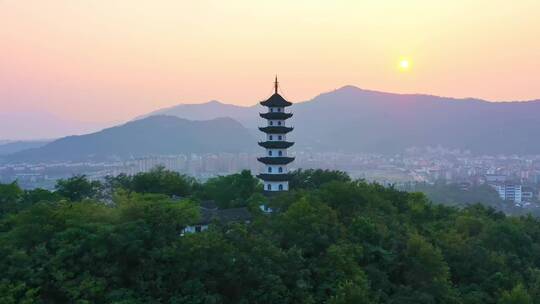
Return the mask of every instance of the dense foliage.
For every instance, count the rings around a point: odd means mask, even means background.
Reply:
[[[195,179],[175,172],[165,170],[164,167],[159,166],[147,172],[139,173],[133,176],[130,176],[123,174],[113,177],[107,177],[105,187],[109,189],[111,193],[116,189],[122,188],[122,189],[139,193],[157,193],[172,196],[185,196],[191,193],[197,184]]]
[[[158,169],[135,177],[121,176],[110,178],[104,183],[92,182],[81,176],[59,182],[56,193],[43,190],[23,191],[15,183],[0,185],[0,303],[362,303],[495,303],[499,304],[540,303],[540,221],[532,217],[509,217],[492,209],[476,205],[460,208],[431,204],[423,194],[403,192],[373,184],[352,180],[342,173],[317,170],[294,172],[295,190],[269,199],[268,203],[280,211],[269,215],[259,213],[257,207],[264,199],[256,179],[247,172],[216,178],[202,184],[178,174]],[[197,200],[214,199],[223,207],[248,206],[255,216],[250,224],[214,225],[205,232],[180,236],[180,229],[198,220]],[[91,193],[84,190],[94,183]]]
[[[473,185],[463,188],[460,184],[450,183],[450,184],[443,181],[438,181],[433,184],[423,183],[418,183],[411,187],[411,190],[424,193],[432,200],[447,205],[464,205],[478,203],[483,203],[483,204],[500,210],[505,203],[499,196],[495,189],[486,184],[482,185]]]
[[[418,183],[402,188],[404,190],[424,193],[430,200],[441,204],[453,206],[465,206],[477,203],[502,211],[507,214],[518,215],[525,215],[529,213],[540,217],[540,209],[535,203],[528,206],[520,206],[511,201],[505,201],[500,198],[496,190],[492,187],[486,184],[478,185],[469,185],[465,186],[453,183],[447,183],[444,181],[438,181],[433,184],[423,183]]]

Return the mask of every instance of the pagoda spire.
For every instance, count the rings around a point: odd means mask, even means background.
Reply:
[[[279,83],[277,78],[277,74],[275,77],[274,87],[275,91],[275,94],[279,93],[278,92],[278,87]]]

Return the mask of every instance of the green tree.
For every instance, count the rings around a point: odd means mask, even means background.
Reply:
[[[522,284],[517,284],[512,290],[508,292],[508,291],[503,292],[502,296],[498,303],[501,304],[533,304],[532,298],[530,296],[527,291]]]
[[[102,184],[98,181],[89,181],[85,175],[77,175],[67,179],[61,179],[57,181],[55,188],[57,193],[61,196],[73,202],[77,201],[81,201],[85,199],[95,198],[100,192],[102,188]]]
[[[106,176],[105,178],[104,187],[109,194],[115,193],[113,192],[121,189],[129,191],[133,191],[133,177],[124,173],[114,176]]]
[[[405,276],[406,281],[414,286],[419,287],[427,286],[434,282],[446,282],[449,277],[449,269],[440,251],[418,234],[412,234],[407,242],[407,247],[405,253],[406,263],[407,261]]]
[[[16,211],[20,208],[19,204],[21,198],[23,194],[23,190],[18,186],[17,182],[13,182],[8,184],[0,184],[0,217],[8,213]]]
[[[330,245],[338,239],[342,232],[342,227],[339,222],[336,213],[328,206],[320,202],[314,201],[309,201],[306,197],[292,204],[287,211],[281,215],[279,221],[279,229],[281,232],[281,243],[287,248],[294,246],[301,248],[307,256],[315,256],[326,250]]]
[[[41,202],[54,202],[58,201],[62,198],[61,197],[58,193],[52,192],[48,190],[37,188],[38,189],[26,190],[25,190],[23,195],[22,200],[25,204],[30,205]]]
[[[449,268],[440,250],[428,242],[421,236],[417,234],[412,234],[408,240],[405,252],[404,267],[404,280],[408,286],[412,288],[414,296],[419,303],[430,303],[436,299],[438,303],[448,303],[454,297],[449,280]]]
[[[202,199],[209,199],[214,200],[223,208],[228,208],[242,206],[246,206],[250,197],[254,194],[262,191],[262,187],[258,179],[253,176],[249,170],[243,170],[242,172],[226,176],[221,176],[209,179],[201,188],[199,195]]]
[[[166,170],[163,166],[158,166],[150,171],[136,174],[132,179],[130,190],[140,193],[156,193],[168,195],[185,196],[191,194],[196,183],[195,179],[175,172]],[[118,182],[125,187],[127,183],[126,179],[123,179]]]
[[[333,170],[311,169],[303,170],[299,169],[290,173],[291,177],[290,182],[290,187],[293,189],[316,189],[320,187],[324,184],[334,181],[339,182],[347,182],[352,181],[346,172]]]
[[[339,285],[336,295],[331,297],[328,303],[331,304],[365,304],[374,303],[370,298],[368,294],[367,289],[362,285],[356,285],[351,281],[346,281]]]

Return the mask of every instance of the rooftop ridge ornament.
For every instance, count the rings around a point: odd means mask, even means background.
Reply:
[[[275,91],[275,94],[278,94],[278,87],[279,83],[277,78],[277,74],[275,77],[274,87]]]

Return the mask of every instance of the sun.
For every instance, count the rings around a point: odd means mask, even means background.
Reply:
[[[407,59],[403,59],[401,60],[400,60],[399,64],[399,68],[404,71],[409,69],[411,65],[409,60]]]

